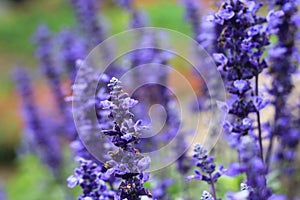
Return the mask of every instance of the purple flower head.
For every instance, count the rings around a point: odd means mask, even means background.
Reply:
[[[85,160],[83,159],[79,159],[80,167],[76,169],[75,168],[74,174],[69,177],[68,176],[67,183],[69,188],[73,188],[78,185],[79,186],[80,186],[83,192],[83,193],[77,198],[81,200],[90,199],[113,199],[116,194],[114,190],[113,192],[112,184],[110,184],[110,179],[106,180],[104,175],[102,167],[92,161]]]
[[[68,73],[71,81],[74,82],[76,77],[77,70],[77,66],[76,62],[81,59],[83,59],[86,55],[86,48],[81,39],[70,30],[65,30],[67,31],[63,31],[58,35],[58,39],[61,44],[61,60],[66,72]]]
[[[267,18],[268,20],[268,33],[270,36],[274,35],[277,37],[277,41],[272,46],[269,50],[269,59],[268,59],[270,67],[269,73],[272,78],[272,85],[268,92],[274,97],[272,104],[273,104],[275,111],[272,130],[270,134],[271,140],[269,148],[270,150],[268,154],[267,161],[269,164],[271,157],[271,152],[273,145],[273,141],[276,136],[279,140],[280,145],[278,145],[278,153],[277,157],[282,161],[287,160],[289,163],[291,158],[289,152],[293,152],[300,140],[296,138],[293,132],[295,126],[292,113],[291,108],[287,103],[294,87],[292,79],[292,74],[296,72],[296,67],[299,63],[299,60],[295,59],[295,52],[298,36],[299,23],[293,20],[298,14],[298,3],[300,2],[289,0],[278,0],[276,1],[272,1],[272,9],[269,13]]]
[[[214,162],[214,158],[208,155],[207,151],[204,147],[197,143],[194,147],[194,152],[193,157],[196,161],[195,165],[201,170],[196,169],[194,170],[195,174],[187,177],[186,178],[187,181],[194,179],[206,182],[212,186],[213,187],[214,187],[214,183],[223,175],[225,171],[221,165],[218,169],[216,169],[216,165]]]
[[[102,108],[105,109],[110,109],[111,111],[109,115],[113,120],[114,124],[114,130],[106,130],[102,132],[106,135],[112,136],[112,141],[114,145],[121,148],[125,150],[130,150],[128,151],[134,152],[131,143],[138,143],[139,137],[140,132],[143,128],[140,121],[134,122],[133,120],[134,114],[129,110],[134,107],[137,103],[137,101],[129,97],[128,94],[124,93],[119,80],[113,77],[107,87],[111,90],[109,99],[101,102]]]
[[[151,161],[149,157],[145,157],[135,148],[134,144],[138,144],[140,133],[143,128],[141,125],[141,121],[134,122],[133,117],[135,116],[130,111],[137,103],[137,101],[132,99],[124,92],[120,82],[117,78],[112,78],[109,83],[108,86],[110,93],[108,100],[101,102],[102,108],[111,110],[108,117],[113,121],[114,126],[111,130],[103,130],[103,134],[112,138],[111,140],[113,144],[117,149],[113,151],[109,152],[110,160],[105,163],[107,170],[106,175],[117,177],[122,179],[121,184],[119,185],[118,194],[119,198],[137,200],[142,196],[152,197],[152,194],[143,186],[144,182],[148,180],[148,176],[143,172],[149,168]]]

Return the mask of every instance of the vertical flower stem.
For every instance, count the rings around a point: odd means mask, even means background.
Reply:
[[[263,152],[262,137],[261,122],[260,118],[260,114],[259,109],[256,113],[257,117],[258,128],[259,140],[260,152],[260,156],[262,160],[263,161],[264,161],[263,156]],[[259,77],[257,74],[255,77],[255,95],[258,96],[259,94],[258,83],[259,85]]]
[[[212,174],[209,174],[210,180],[211,190],[213,191],[211,191],[213,196],[215,200],[217,200],[216,190],[215,187],[214,182],[212,178]]]
[[[271,153],[273,148],[273,143],[274,139],[273,134],[272,132],[270,136],[270,141],[267,151],[265,163],[266,163],[268,169],[269,169],[271,157]]]

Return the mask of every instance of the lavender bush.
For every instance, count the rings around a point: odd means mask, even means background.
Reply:
[[[220,109],[227,115],[223,123],[212,123],[208,136],[216,139],[218,126],[224,128],[216,147],[220,151],[211,151],[217,155],[212,156],[204,144],[196,144],[193,149],[193,154],[185,150],[192,144],[188,131],[178,134],[182,121],[180,111],[176,106],[176,96],[170,92],[172,74],[164,69],[150,70],[138,70],[129,82],[133,84],[139,83],[141,79],[160,83],[164,85],[148,85],[129,95],[119,79],[129,70],[133,70],[142,65],[149,64],[171,65],[174,55],[159,48],[159,44],[162,40],[159,35],[152,35],[143,32],[137,36],[135,50],[111,62],[106,70],[99,76],[93,71],[94,63],[84,61],[91,49],[105,40],[109,34],[98,12],[103,3],[95,0],[71,0],[78,22],[75,27],[63,30],[56,36],[44,25],[40,26],[35,34],[36,54],[40,66],[54,97],[59,118],[43,114],[43,110],[35,104],[31,80],[23,69],[17,69],[14,74],[23,109],[25,144],[34,145],[30,152],[38,156],[43,164],[48,167],[57,180],[57,184],[61,184],[61,180],[66,180],[69,188],[80,188],[79,194],[74,195],[80,200],[141,199],[192,199],[271,200],[298,199],[289,191],[293,188],[282,190],[273,185],[286,186],[285,177],[299,177],[297,166],[298,145],[300,140],[299,115],[299,100],[293,76],[297,76],[300,58],[297,46],[299,22],[298,9],[300,2],[293,0],[270,0],[264,5],[260,0],[222,0],[216,12],[206,12],[196,0],[184,0],[181,4],[186,13],[184,20],[191,25],[192,37],[213,59],[225,85],[227,96],[226,102],[218,102]],[[214,79],[214,75],[208,67],[204,72],[209,76],[208,85],[212,85],[214,91],[209,91],[202,79],[198,93],[197,102],[193,102],[192,112],[205,116],[210,107],[210,97],[217,98],[221,87]],[[158,150],[174,139],[176,145],[171,151],[182,152],[175,163],[157,171],[151,171],[151,166],[155,164],[146,153]],[[113,2],[129,15],[129,28],[134,29],[152,25],[146,15],[130,0],[119,0]],[[159,133],[151,138],[144,138],[151,125],[148,115],[148,109],[157,103],[163,106],[167,115],[164,126]],[[106,51],[97,53],[106,61],[111,61],[114,56],[114,47],[104,43]],[[95,89],[95,99],[87,99],[85,94],[89,92],[95,79],[98,84]],[[90,150],[88,144],[92,141],[96,143],[98,152],[106,159],[102,160]],[[78,118],[72,119],[72,102],[74,111],[85,113]],[[95,110],[96,120],[91,120],[89,115],[94,115],[85,110]],[[63,91],[63,83],[67,80],[70,89]],[[231,151],[233,156],[227,157],[219,152]],[[66,199],[72,198],[72,190],[67,189]],[[97,138],[105,138],[103,144],[97,144]],[[65,168],[75,168],[73,176],[71,171],[65,172]],[[198,62],[203,62],[199,49]],[[150,44],[158,48],[142,48]],[[84,75],[77,78],[79,68]],[[185,115],[187,121],[193,121],[191,116]],[[81,94],[79,99],[74,93]]]

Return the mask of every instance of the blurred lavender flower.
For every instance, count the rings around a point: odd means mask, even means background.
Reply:
[[[208,155],[207,151],[204,147],[199,144],[196,144],[194,148],[194,152],[193,157],[196,161],[196,165],[200,170],[195,169],[195,175],[188,176],[186,179],[187,181],[194,179],[200,180],[208,183],[211,187],[212,192],[213,194],[213,198],[211,199],[217,199],[216,195],[215,184],[220,177],[224,174],[223,166],[220,166],[218,170],[216,170],[216,166],[214,162],[214,158]],[[207,194],[206,196],[210,197],[210,194],[206,192]]]
[[[82,74],[77,78],[75,83],[72,88],[73,92],[73,96],[70,98],[73,103],[73,112],[80,113],[75,116],[76,126],[78,133],[81,133],[81,137],[77,136],[71,143],[70,146],[73,151],[75,157],[82,158],[96,162],[94,163],[99,163],[87,150],[83,143],[88,144],[86,143],[93,144],[100,151],[106,151],[110,149],[110,145],[102,144],[97,143],[97,137],[99,137],[98,133],[95,133],[95,127],[99,127],[99,125],[101,129],[107,129],[113,126],[108,120],[106,116],[107,112],[103,111],[99,106],[101,101],[105,100],[108,96],[106,89],[106,85],[109,80],[108,76],[104,73],[99,79],[98,75],[91,66],[81,60],[77,60],[76,64],[78,69],[80,68]],[[90,98],[90,93],[96,91],[95,98],[93,99]],[[95,115],[95,108],[97,118],[93,119],[89,116]],[[93,85],[95,81],[99,82],[97,86]]]
[[[277,10],[271,10],[267,16],[268,24],[268,31],[269,35],[277,35],[278,40],[269,50],[269,64],[270,66],[269,73],[272,77],[272,85],[268,92],[274,97],[272,103],[275,109],[275,113],[271,133],[271,137],[266,160],[269,165],[273,147],[273,141],[275,137],[279,138],[280,144],[278,148],[276,157],[280,160],[292,161],[294,157],[293,153],[298,145],[300,140],[300,135],[299,124],[295,123],[295,120],[291,108],[288,104],[289,97],[294,87],[292,80],[292,74],[296,73],[299,62],[298,48],[296,46],[297,34],[299,27],[299,23],[297,23],[298,10],[297,1],[287,0],[275,0],[270,2],[271,4],[271,8],[275,8]]]
[[[71,3],[75,9],[75,10],[83,40],[85,44],[85,47],[88,51],[94,48],[99,44],[106,45],[103,51],[99,52],[99,55],[105,60],[110,62],[113,58],[113,50],[111,46],[101,43],[107,38],[107,36],[104,24],[99,23],[104,20],[99,20],[98,12],[101,1],[93,0],[70,0]],[[123,71],[115,63],[111,63],[107,68],[108,69],[105,73],[112,77],[118,75]]]
[[[67,73],[68,74],[72,84],[74,83],[76,76],[77,70],[77,66],[76,64],[77,60],[83,60],[86,55],[86,48],[82,41],[82,39],[80,38],[70,30],[64,30],[58,35],[58,39],[61,44],[61,48],[60,55],[62,62],[63,65]]]
[[[22,68],[17,68],[14,73],[15,80],[17,84],[18,91],[22,101],[23,113],[23,117],[25,124],[25,132],[27,141],[31,144],[33,151],[37,153],[43,163],[53,172],[56,177],[59,177],[60,170],[62,159],[62,157],[58,139],[54,132],[50,132],[53,130],[50,126],[49,128],[49,123],[45,124],[41,118],[38,109],[34,103],[33,91],[29,76],[26,71]],[[47,125],[47,127],[44,126]]]
[[[259,147],[251,136],[246,136],[241,139],[240,145],[239,143],[238,147],[238,151],[240,160],[239,164],[235,163],[230,166],[226,174],[230,176],[234,176],[243,173],[245,173],[247,177],[247,182],[240,185],[242,191],[246,190],[249,191],[248,198],[251,199],[268,199],[272,194],[271,190],[267,187],[267,183],[266,176],[268,172],[266,164],[261,160]],[[234,196],[243,196],[247,194],[244,192],[240,192]]]
[[[134,29],[145,27],[148,23],[148,20],[146,15],[135,7],[134,2],[133,0],[115,0],[117,4],[121,6],[124,9],[130,14],[130,24],[129,28]]]
[[[99,23],[97,12],[99,8],[99,2],[96,0],[70,0],[71,3],[75,10],[77,18],[80,28],[88,42],[88,46],[92,48],[100,43],[105,39],[105,35],[103,26]]]
[[[0,200],[7,200],[6,194],[4,190],[0,184]]]
[[[199,1],[191,0],[184,0],[183,3],[183,5],[186,11],[185,10],[186,15],[185,13],[186,20],[192,25],[193,35],[194,39],[195,38],[197,42],[199,42],[197,39],[200,34],[201,30],[200,10],[201,6],[200,7]]]
[[[46,25],[41,25],[37,30],[35,36],[35,41],[37,46],[36,50],[36,54],[41,66],[43,73],[47,78],[50,85],[51,90],[55,97],[56,102],[57,102],[60,114],[63,121],[61,126],[65,131],[66,135],[62,135],[62,138],[74,138],[75,132],[73,121],[71,117],[70,109],[68,107],[65,101],[65,97],[62,90],[61,86],[62,86],[60,78],[60,74],[56,66],[54,61],[53,42],[51,33]]]
[[[166,179],[168,178],[164,179],[158,182],[158,183],[152,190],[152,194],[154,199],[170,200],[171,198],[170,196],[169,198],[167,191],[166,191],[169,186],[173,184],[174,181],[171,179]]]

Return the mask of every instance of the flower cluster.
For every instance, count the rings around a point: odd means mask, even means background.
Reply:
[[[235,163],[227,170],[227,175],[233,176],[238,174],[245,173],[247,177],[246,185],[241,183],[241,190],[245,190],[247,187],[249,192],[248,197],[250,199],[266,199],[270,197],[272,193],[270,189],[267,186],[266,180],[266,176],[268,172],[267,167],[263,161],[259,156],[260,152],[258,145],[255,143],[254,139],[249,136],[246,136],[241,139],[241,143],[238,148],[239,157],[240,161],[239,163]]]
[[[204,199],[206,198],[211,199],[217,199],[216,196],[215,184],[220,177],[224,174],[223,166],[220,166],[218,170],[216,169],[216,165],[214,162],[214,158],[211,156],[209,156],[207,151],[204,147],[199,144],[196,144],[194,148],[194,152],[193,157],[196,161],[196,166],[202,171],[200,171],[196,169],[195,171],[195,175],[187,176],[187,180],[195,179],[200,180],[206,182],[211,185],[212,192],[214,198],[212,198],[210,194],[208,192],[204,191],[202,195],[203,200]]]
[[[79,184],[83,191],[83,193],[78,198],[78,200],[97,199],[109,200],[113,199],[116,195],[114,190],[113,179],[112,180],[109,176],[107,177],[103,172],[103,168],[92,161],[84,160],[85,159],[81,159],[79,160],[80,164],[80,168],[75,169],[75,174],[71,176],[67,179],[68,185],[68,187],[72,188]]]
[[[269,44],[267,36],[264,30],[263,24],[266,20],[262,17],[257,16],[256,13],[261,5],[262,4],[252,1],[247,2],[239,1],[228,1],[223,4],[219,10],[214,16],[214,21],[224,26],[218,41],[220,47],[224,49],[225,54],[221,53],[214,54],[215,61],[219,64],[218,68],[225,75],[227,88],[228,91],[231,95],[231,102],[228,106],[228,113],[234,118],[229,122],[227,124],[227,131],[237,139],[245,135],[248,135],[252,128],[252,120],[248,118],[250,113],[256,113],[257,117],[259,140],[261,152],[261,158],[263,157],[262,146],[262,134],[259,111],[265,106],[265,104],[258,90],[258,84],[259,75],[263,69],[267,67],[266,61],[262,57],[265,46]],[[255,78],[255,83],[253,87],[251,84],[251,79]]]

